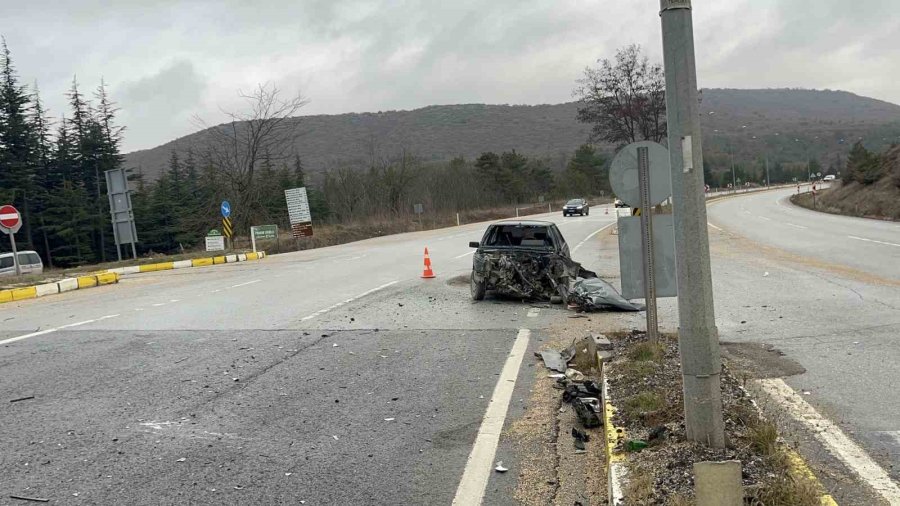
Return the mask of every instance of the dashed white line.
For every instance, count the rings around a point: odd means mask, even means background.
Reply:
[[[255,280],[251,281],[234,285],[233,285],[229,288],[236,288],[249,285],[256,283],[261,282],[260,278]]]
[[[305,321],[316,317],[345,305],[366,296],[395,284],[399,282],[395,280],[372,289],[356,296],[337,303],[333,305],[301,318],[301,321]]]
[[[69,324],[32,333],[7,339],[0,341],[0,345],[3,345],[37,336],[44,335],[64,329],[75,327],[95,322],[98,321],[95,319],[91,319],[80,322]]]
[[[713,223],[708,222],[708,226],[718,231],[723,231],[723,229],[717,226],[712,224]]]
[[[809,227],[802,226],[787,222],[784,222],[784,224],[795,228],[802,229],[806,229]]]
[[[475,250],[471,251],[454,257],[454,259],[458,259],[466,257],[475,253]]]
[[[573,254],[590,239],[600,232],[614,225],[614,222],[608,224],[601,228],[588,235],[585,239],[578,243],[572,250],[572,254]]]
[[[854,236],[849,236],[849,235],[846,237],[853,239],[861,241],[876,243],[890,246],[899,247],[900,247],[900,244],[882,241],[870,239]]]
[[[758,218],[759,218],[766,221],[772,221],[772,219],[764,216],[758,216]]]
[[[158,307],[166,305],[168,303],[155,303],[151,305],[154,307]]]
[[[531,308],[528,312],[526,316],[529,317],[535,317],[539,316],[540,310],[540,308]]]
[[[466,506],[481,505],[491,472],[494,458],[520,367],[529,343],[530,333],[529,329],[520,329],[495,387],[473,447],[469,456],[453,502],[454,505]]]
[[[797,421],[807,426],[811,433],[837,458],[866,482],[883,498],[890,504],[900,504],[900,488],[880,466],[858,445],[844,434],[840,428],[829,420],[823,417],[809,404],[780,378],[758,380],[761,387]]]

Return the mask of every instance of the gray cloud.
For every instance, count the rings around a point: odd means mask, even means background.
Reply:
[[[240,108],[237,91],[270,81],[289,93],[301,91],[312,100],[303,113],[314,114],[413,108],[438,103],[541,103],[569,101],[574,83],[585,66],[627,44],[640,43],[654,60],[662,59],[659,21],[655,1],[565,0],[273,0],[261,3],[242,0],[121,0],[114,3],[100,0],[32,0],[4,13],[4,31],[24,83],[37,80],[53,114],[66,112],[64,93],[75,73],[86,88],[93,88],[103,76],[122,110],[120,121],[128,127],[125,149],[149,148],[195,130],[190,118],[197,114],[211,124],[223,120],[221,110]],[[699,81],[702,87],[800,87],[841,89],[900,103],[900,90],[893,84],[900,79],[900,25],[891,0],[797,2],[793,0],[693,0]]]

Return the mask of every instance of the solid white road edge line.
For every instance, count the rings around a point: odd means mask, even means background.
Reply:
[[[614,222],[606,225],[590,234],[583,240],[576,245],[572,250],[572,254],[573,254],[590,239],[600,232],[614,225],[616,223]]]
[[[841,429],[829,420],[823,417],[780,378],[758,380],[759,385],[796,420],[806,426],[811,432],[830,452],[869,485],[890,504],[900,504],[900,486],[893,482],[888,474],[859,446],[845,435]]]
[[[853,239],[861,241],[876,243],[886,245],[897,247],[900,247],[900,244],[870,239],[854,236],[849,236],[849,235],[846,237]]]
[[[454,257],[454,259],[458,259],[472,255],[475,253],[475,250],[468,252],[458,256]]]
[[[520,367],[528,346],[531,332],[527,329],[520,329],[496,385],[465,468],[453,502],[454,505],[474,506],[481,505],[493,466],[493,461],[517,378]]]
[[[356,296],[337,303],[333,305],[301,318],[301,321],[305,321],[311,319],[347,304],[378,291],[398,283],[398,279],[372,289]]]

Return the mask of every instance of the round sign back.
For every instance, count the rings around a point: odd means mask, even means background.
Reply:
[[[650,206],[656,205],[661,203],[672,195],[671,184],[670,163],[668,150],[664,146],[652,141],[639,141],[623,147],[616,155],[611,163],[609,177],[612,190],[618,198],[631,207],[640,207],[640,195],[638,171],[638,147],[648,147],[650,183]]]

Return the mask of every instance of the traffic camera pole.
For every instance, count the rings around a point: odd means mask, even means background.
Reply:
[[[660,6],[666,85],[666,103],[674,217],[679,321],[679,343],[682,365],[686,435],[688,439],[720,449],[725,445],[720,383],[721,361],[717,330],[715,324],[706,211],[704,193],[703,163],[692,24],[691,0],[660,0]]]

